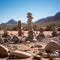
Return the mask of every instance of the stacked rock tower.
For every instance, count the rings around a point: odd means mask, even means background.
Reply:
[[[32,13],[28,12],[30,13],[27,13],[27,19],[28,17],[27,21],[28,19],[27,24],[27,28],[28,30],[32,30],[32,22],[33,16],[32,18]]]

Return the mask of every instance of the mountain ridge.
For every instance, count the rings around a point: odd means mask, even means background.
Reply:
[[[51,22],[60,21],[60,12],[56,13],[54,16],[50,16],[46,18],[39,19],[33,23],[42,23]],[[15,25],[19,22],[15,21],[17,20],[11,19],[9,21],[5,23],[1,23],[0,25],[4,26],[5,25]],[[27,23],[23,23],[21,24],[25,24]]]
[[[60,12],[57,13],[53,16],[48,16],[50,17],[40,19],[35,22],[35,23],[39,23],[48,22],[56,21],[60,21]]]

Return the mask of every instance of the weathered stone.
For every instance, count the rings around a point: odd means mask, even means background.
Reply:
[[[44,53],[43,53],[42,57],[45,58],[49,58],[49,60],[54,60],[54,58],[58,58],[58,55],[51,53],[52,54]]]
[[[17,58],[23,59],[31,57],[31,54],[30,54],[26,52],[16,50],[10,53],[10,55],[11,57],[9,58],[16,58],[19,59]]]
[[[20,41],[20,39],[16,36],[14,35],[12,39],[12,42],[15,43],[19,43]]]
[[[38,48],[42,48],[43,47],[39,44],[35,44],[34,47]]]
[[[9,49],[0,44],[0,58],[8,57],[8,53]]]
[[[28,33],[29,38],[30,37],[33,37],[33,33],[34,33],[31,29]]]
[[[28,37],[24,40],[32,42],[33,40],[33,36],[34,38],[33,33],[33,31],[31,29],[28,33]]]
[[[59,43],[55,41],[52,41],[48,43],[45,48],[46,52],[50,52],[58,50],[60,50],[60,44]]]
[[[1,44],[5,42],[4,41],[0,36],[0,42]]]
[[[42,60],[41,57],[42,56],[37,55],[33,57],[33,60]]]
[[[59,31],[58,36],[60,36],[60,32]]]

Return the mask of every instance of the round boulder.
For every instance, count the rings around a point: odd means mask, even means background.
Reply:
[[[49,51],[53,51],[60,50],[60,44],[59,43],[55,41],[52,41],[50,42],[46,45],[45,50]]]

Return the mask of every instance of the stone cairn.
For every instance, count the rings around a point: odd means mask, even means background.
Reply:
[[[31,12],[27,13],[27,17],[28,19],[27,18],[28,22],[27,20],[27,26],[28,30],[32,30],[32,20],[33,18],[31,13],[29,13]]]
[[[52,37],[54,37],[58,35],[57,32],[57,30],[55,26],[53,26],[52,29],[53,33],[52,31]]]
[[[4,42],[5,43],[10,42],[11,38],[9,34],[8,33],[7,28],[6,28],[3,30],[2,39]]]
[[[39,41],[43,40],[41,39],[46,37],[45,36],[43,32],[43,28],[40,28],[40,31],[38,37],[37,35],[37,40]]]
[[[33,39],[33,35],[32,24],[32,20],[33,18],[31,13],[29,13],[31,12],[27,13],[27,17],[28,19],[27,23],[28,35],[27,40],[32,41]]]
[[[8,32],[6,27],[3,31],[2,37],[7,38],[8,36]]]
[[[18,24],[18,36],[22,36],[22,32],[21,25],[21,21],[19,19]]]

